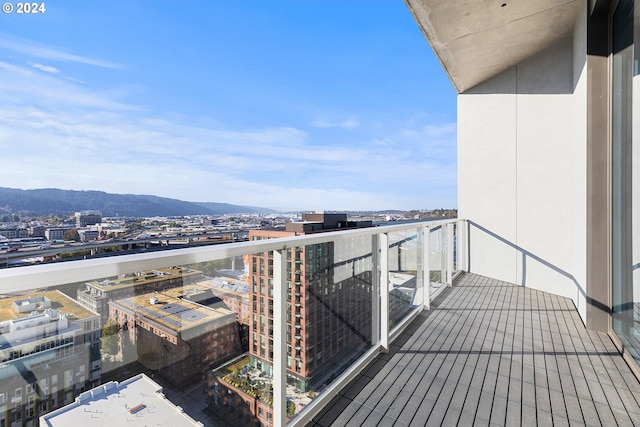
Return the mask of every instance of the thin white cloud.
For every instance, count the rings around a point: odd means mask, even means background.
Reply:
[[[0,47],[28,56],[58,61],[80,63],[104,68],[119,69],[123,66],[110,62],[70,53],[59,48],[43,45],[26,40],[13,37],[4,33],[0,33]]]
[[[125,98],[128,94],[127,90],[104,92],[99,92],[61,76],[61,73],[54,73],[50,72],[40,73],[34,70],[34,65],[27,67],[11,64],[4,62],[0,62],[0,93],[3,93],[3,102],[0,106],[7,105],[12,102],[18,105],[48,105],[53,109],[80,108],[97,108],[109,111],[125,111],[139,109],[139,106],[123,102],[117,98]]]
[[[0,62],[0,70],[3,70],[11,73],[23,75],[21,76],[30,76],[34,73],[30,70],[1,61]]]
[[[348,118],[343,121],[335,122],[330,121],[323,119],[317,119],[312,122],[312,126],[320,128],[332,128],[353,129],[358,128],[361,124],[357,119],[353,118]]]
[[[424,134],[429,137],[441,137],[455,134],[457,128],[456,123],[442,123],[444,124],[432,125],[428,125],[423,128]]]
[[[48,73],[52,73],[54,74],[61,73],[59,72],[61,71],[54,67],[40,64],[38,63],[29,63],[32,67]]]
[[[52,112],[31,107],[18,109],[0,108],[0,148],[3,152],[4,166],[0,171],[0,183],[21,188],[54,187],[90,190],[95,189],[118,193],[154,194],[196,201],[215,201],[266,206],[291,206],[308,209],[350,209],[404,207],[420,207],[430,194],[428,188],[436,186],[455,196],[455,161],[432,160],[430,155],[416,155],[416,146],[410,141],[396,145],[380,144],[374,139],[350,146],[329,146],[311,142],[313,135],[291,127],[244,130],[223,130],[202,126],[197,123],[175,123],[157,118],[149,119],[107,110],[83,111],[68,109]],[[413,196],[416,204],[409,204]]]
[[[301,209],[377,209],[430,207],[430,200],[451,200],[450,205],[455,205],[455,127],[424,120],[391,123],[374,117],[366,117],[366,123],[378,123],[369,130],[353,117],[337,121],[317,120],[313,126],[328,129],[322,131],[286,126],[231,128],[212,119],[198,119],[185,114],[147,111],[144,107],[126,101],[130,96],[129,88],[121,87],[99,92],[89,86],[72,82],[44,61],[34,62],[22,67],[0,61],[0,92],[4,94],[0,104],[0,150],[3,154],[0,180],[3,186],[22,188],[54,187],[81,190],[101,190],[116,193],[152,194],[194,201],[212,201],[261,206],[288,206]]]

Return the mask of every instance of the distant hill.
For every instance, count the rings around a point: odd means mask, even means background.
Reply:
[[[225,203],[207,202],[198,202],[194,204],[196,204],[219,214],[247,213],[261,213],[265,214],[274,213],[278,213],[279,211],[272,209],[258,207],[244,206],[239,206]]]
[[[48,214],[71,215],[75,212],[88,209],[101,211],[103,216],[149,217],[154,216],[213,215],[240,213],[273,213],[276,211],[266,208],[239,206],[230,204],[209,202],[199,203],[185,201],[148,195],[114,194],[98,191],[83,191],[52,189],[43,189],[25,190],[0,187],[0,212],[19,213],[30,215],[44,215]]]

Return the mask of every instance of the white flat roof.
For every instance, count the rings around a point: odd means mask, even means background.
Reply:
[[[162,387],[142,373],[122,382],[110,382],[83,393],[77,397],[75,402],[40,417],[40,426],[62,427],[77,426],[102,426],[106,427],[119,426],[202,426],[202,423],[196,421],[183,412],[181,408],[165,398],[162,392]]]

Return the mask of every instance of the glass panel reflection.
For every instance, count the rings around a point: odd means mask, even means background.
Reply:
[[[407,231],[393,232],[389,233],[388,263],[389,275],[389,330],[391,330],[415,308],[423,304],[422,279],[422,259],[423,251],[422,239],[417,230],[405,230]]]
[[[442,287],[446,282],[446,252],[447,246],[445,228],[444,226],[438,226],[430,228],[429,243],[429,248],[430,252],[429,257],[429,271],[431,295]]]
[[[303,409],[324,387],[332,382],[366,351],[372,344],[372,326],[374,293],[373,288],[372,236],[363,237],[339,238],[334,241],[297,248],[292,264],[292,291],[287,303],[287,365],[289,386],[287,390],[288,416],[293,416]]]
[[[50,288],[3,296],[0,300],[0,379],[0,405],[9,404],[2,413],[7,415],[11,425],[36,425],[39,416],[73,402],[82,392],[112,381],[122,382],[141,372],[163,387],[165,395],[194,418],[210,425],[220,418],[216,390],[213,386],[212,370],[247,353],[249,344],[249,285],[243,258],[237,257],[188,266],[173,266],[102,278]],[[272,398],[265,393],[260,403],[266,408]],[[241,413],[241,408],[234,408],[234,417]],[[229,409],[229,398],[223,404]],[[264,378],[264,373],[254,373]]]
[[[247,254],[177,266],[166,256],[166,265],[105,277],[91,277],[97,273],[84,263],[73,264],[88,275],[83,282],[0,295],[0,408],[7,425],[36,425],[38,417],[75,401],[81,393],[116,380],[121,384],[142,373],[161,386],[168,400],[205,425],[268,425],[272,422],[274,324],[277,313],[274,254],[247,247]],[[322,238],[311,236],[317,243],[286,248],[285,295],[282,307],[286,330],[287,416],[290,420],[308,406],[332,382],[377,342],[379,313],[374,313],[381,299],[376,287],[380,269],[377,232],[372,231]],[[424,238],[421,226],[389,233],[388,260],[391,328],[416,307],[423,304]],[[428,236],[431,247],[431,277],[436,264],[440,276],[443,268],[444,234],[432,229]],[[114,271],[130,269],[133,264],[113,259]],[[145,259],[146,265],[156,265],[156,258]],[[71,266],[60,264],[60,273]]]

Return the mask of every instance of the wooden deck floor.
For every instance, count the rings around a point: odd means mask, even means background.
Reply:
[[[640,385],[606,334],[585,330],[571,300],[546,293],[467,273],[432,303],[432,310],[421,314],[393,344],[389,353],[380,355],[363,373],[340,393],[309,426],[473,426],[493,425],[500,426],[560,426],[569,425],[640,426]]]

